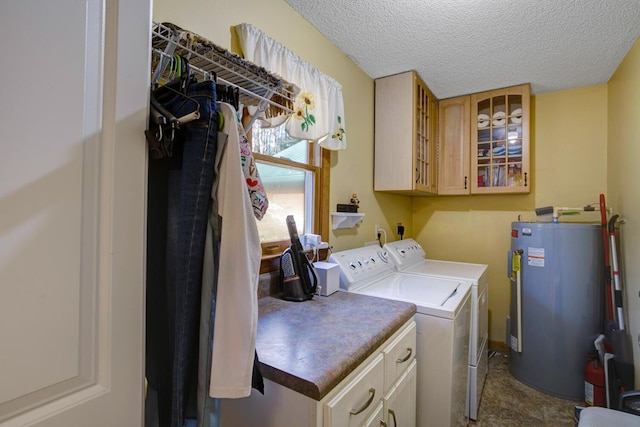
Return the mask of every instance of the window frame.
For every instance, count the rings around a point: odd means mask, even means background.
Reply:
[[[253,153],[254,160],[266,162],[277,165],[299,168],[312,171],[315,175],[314,184],[314,200],[313,231],[322,237],[322,241],[328,242],[329,232],[329,206],[330,184],[330,150],[320,147],[316,150],[317,141],[308,140],[309,148],[309,163],[300,163],[284,158],[275,157],[258,153]],[[291,243],[289,239],[275,241],[261,242],[262,254],[260,270],[260,274],[278,271],[280,267],[280,257],[283,251],[289,247]],[[327,250],[320,251],[320,259],[326,259]],[[246,136],[252,145],[252,133],[250,128]],[[249,123],[250,117],[246,114],[242,123]]]

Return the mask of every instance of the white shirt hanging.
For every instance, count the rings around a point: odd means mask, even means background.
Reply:
[[[218,213],[222,218],[220,255],[217,288],[215,321],[213,338],[211,375],[209,392],[212,397],[227,398],[247,397],[250,393],[257,331],[258,310],[257,293],[261,255],[261,246],[255,218],[241,165],[239,137],[235,110],[229,104],[219,104],[224,117],[224,129],[221,130],[229,136],[220,166],[220,180],[217,195],[219,209]]]

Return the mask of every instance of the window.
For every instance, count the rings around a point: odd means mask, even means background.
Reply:
[[[328,240],[328,187],[329,155],[327,150],[321,149],[316,142],[291,138],[286,132],[284,124],[273,128],[263,127],[261,120],[256,120],[249,135],[260,178],[265,188],[269,202],[269,206],[263,219],[257,222],[263,250],[263,258],[277,258],[283,250],[289,246],[290,240],[285,220],[287,215],[294,215],[299,234],[311,233],[323,235],[323,240]],[[264,261],[262,272],[266,267]]]
[[[314,139],[305,143],[308,156],[305,161],[293,161],[270,154],[253,154],[256,160],[282,167],[280,173],[287,169],[295,169],[312,172],[312,176],[304,175],[304,200],[313,200],[313,209],[307,209],[304,214],[305,220],[297,219],[298,233],[313,231],[317,234],[321,235],[324,241],[328,241],[329,219],[329,150],[341,150],[347,148],[346,129],[342,86],[335,80],[322,72],[250,24],[243,23],[235,27],[245,59],[252,62],[281,77],[300,89],[293,103],[293,112],[294,120],[304,120],[300,123],[288,122],[289,133],[298,137]],[[265,242],[263,246],[263,266],[266,253],[279,253],[277,244]],[[280,242],[282,246],[287,243],[288,239]],[[316,148],[319,143],[324,148]],[[284,222],[286,216],[279,221]],[[288,199],[294,199],[291,194]]]

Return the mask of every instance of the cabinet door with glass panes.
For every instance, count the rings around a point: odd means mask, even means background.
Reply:
[[[526,84],[471,95],[471,193],[479,194],[488,193],[529,193],[531,184],[529,148],[530,92],[530,86]]]
[[[408,195],[437,195],[436,149],[438,102],[421,78],[414,71],[410,71],[381,78],[375,80],[375,108],[374,191],[385,191]]]

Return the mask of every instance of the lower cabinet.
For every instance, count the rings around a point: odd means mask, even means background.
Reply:
[[[384,417],[387,427],[411,426],[415,426],[416,422],[416,392],[417,380],[416,369],[417,363],[414,358],[408,370],[404,372],[384,398]]]
[[[407,323],[332,390],[320,402],[266,379],[264,396],[254,390],[249,397],[240,399],[222,399],[221,425],[243,426],[278,427],[285,426],[308,427],[395,426],[415,426],[416,414],[416,365],[415,356],[416,328],[415,321],[411,320]]]
[[[384,420],[384,406],[381,400],[376,406],[372,414],[365,422],[362,426],[365,427],[388,427]]]
[[[384,357],[380,352],[372,362],[367,365],[364,371],[351,381],[332,399],[324,405],[324,426],[341,426],[356,427],[361,425],[365,420],[367,416],[380,400],[384,389]]]

